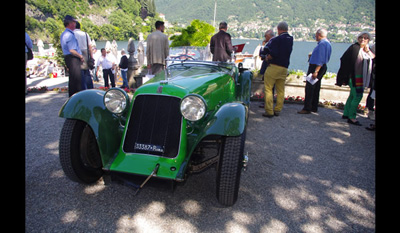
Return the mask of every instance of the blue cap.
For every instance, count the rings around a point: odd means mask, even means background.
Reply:
[[[78,21],[72,17],[73,16],[67,15],[66,15],[64,19],[64,21],[76,21],[74,22]]]

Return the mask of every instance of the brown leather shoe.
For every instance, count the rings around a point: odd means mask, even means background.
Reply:
[[[263,113],[262,116],[265,117],[271,118],[275,116],[274,115],[270,115],[266,113]]]
[[[311,112],[312,111],[308,111],[303,109],[302,110],[297,112],[299,114],[310,114]]]

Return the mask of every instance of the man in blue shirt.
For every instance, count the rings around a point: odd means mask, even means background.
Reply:
[[[293,37],[288,34],[288,24],[285,22],[280,22],[277,27],[278,34],[279,36],[272,38],[269,42],[269,53],[267,56],[267,58],[269,65],[264,74],[265,102],[265,111],[262,115],[269,118],[279,115],[283,107],[284,100],[285,86],[285,81],[287,76],[287,72],[288,68],[293,45]],[[276,89],[277,95],[276,105],[273,109],[273,93],[272,91],[274,84]]]
[[[302,110],[297,113],[301,114],[309,114],[312,112],[317,112],[318,110],[319,97],[321,84],[321,80],[323,76],[327,70],[327,63],[329,62],[332,50],[330,42],[327,39],[327,30],[323,29],[318,29],[315,37],[318,42],[311,55],[309,62],[309,66],[308,70],[307,75],[312,74],[312,79],[319,79],[314,85],[306,81],[304,106]]]
[[[27,89],[27,82],[26,77],[27,79],[26,71],[26,67],[28,59],[28,48],[31,49],[33,48],[33,45],[31,40],[28,34],[27,33],[26,31],[25,34],[25,92],[26,96],[28,94]]]
[[[63,52],[66,65],[69,70],[69,80],[68,85],[69,97],[71,97],[74,93],[78,92],[82,89],[81,84],[81,65],[84,61],[77,39],[76,39],[73,31],[76,27],[76,21],[72,16],[66,15],[64,21],[65,31],[61,35],[60,39],[61,47]]]

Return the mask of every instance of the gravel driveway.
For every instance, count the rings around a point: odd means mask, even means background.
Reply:
[[[58,155],[58,139],[64,119],[58,117],[58,112],[62,105],[68,98],[66,93],[29,94],[26,98],[26,226],[26,232],[226,232],[375,232],[375,133],[364,128],[372,122],[364,117],[358,117],[363,127],[350,125],[340,118],[343,111],[321,108],[317,114],[301,115],[296,113],[303,106],[286,103],[280,116],[270,119],[261,117],[263,109],[258,108],[258,103],[251,103],[245,151],[249,151],[249,169],[242,174],[238,201],[233,207],[225,208],[220,206],[215,197],[215,169],[210,169],[198,175],[191,176],[183,186],[178,186],[173,193],[164,187],[147,186],[135,197],[131,188],[116,183],[105,187],[102,180],[90,186],[75,183],[66,178],[60,166]]]

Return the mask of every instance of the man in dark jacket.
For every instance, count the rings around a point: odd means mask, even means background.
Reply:
[[[233,50],[233,47],[231,42],[231,38],[230,34],[226,32],[227,30],[227,23],[222,21],[219,25],[219,32],[212,37],[210,43],[210,48],[211,52],[213,55],[213,61],[221,61],[225,62],[231,59],[231,54]]]
[[[121,52],[121,57],[120,61],[119,66],[121,72],[121,76],[123,80],[123,86],[122,84],[121,88],[126,88],[130,87],[128,85],[127,75],[128,67],[128,58],[127,58],[125,50],[122,49]]]
[[[287,76],[287,72],[290,61],[290,56],[292,51],[293,43],[293,37],[288,34],[288,24],[285,22],[280,22],[277,27],[278,35],[269,41],[269,55],[268,53],[267,58],[269,65],[264,73],[265,99],[265,113],[261,114],[265,117],[270,118],[274,116],[279,116],[284,104],[285,82]],[[273,107],[273,94],[272,89],[275,84],[277,96],[276,101],[276,105],[277,106]]]

